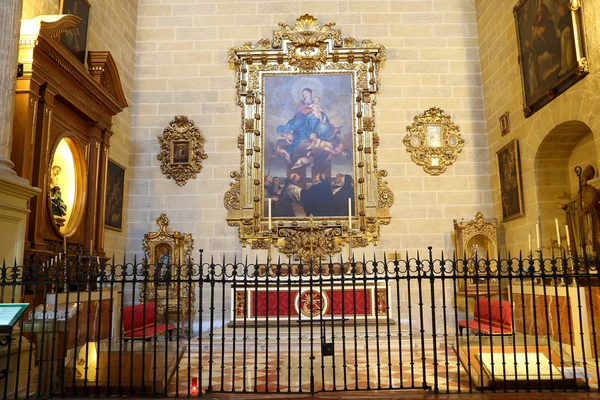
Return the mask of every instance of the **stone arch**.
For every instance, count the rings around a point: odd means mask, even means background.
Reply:
[[[595,140],[593,132],[587,124],[579,120],[568,120],[553,127],[544,137],[537,148],[533,164],[533,176],[535,184],[535,204],[537,211],[537,220],[540,224],[542,233],[542,246],[547,248],[549,246],[556,247],[557,235],[555,227],[555,218],[559,223],[559,234],[563,245],[566,236],[563,228],[566,223],[565,213],[563,207],[577,195],[578,185],[573,169],[576,164],[584,168],[591,163],[597,170],[597,160],[596,149],[594,145]]]

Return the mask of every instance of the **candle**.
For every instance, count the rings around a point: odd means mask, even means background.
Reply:
[[[539,250],[541,249],[540,242],[540,229],[539,224],[540,223],[536,224],[536,240],[537,250]]]
[[[559,219],[555,218],[555,224],[557,237],[558,247],[562,246],[561,245],[561,241],[560,237],[559,226],[558,220]]]
[[[528,235],[528,254],[531,254],[532,250],[532,240],[530,232]]]
[[[568,226],[569,225],[565,225],[566,238],[566,242],[567,250],[570,250],[570,236]]]
[[[352,205],[351,198],[348,198],[348,229],[350,230],[352,226]]]
[[[272,228],[272,200],[270,197],[268,200],[268,229],[271,230]]]
[[[67,241],[66,236],[63,236],[63,251],[66,255],[67,249]]]
[[[93,240],[90,240],[90,257],[91,259],[93,248]]]

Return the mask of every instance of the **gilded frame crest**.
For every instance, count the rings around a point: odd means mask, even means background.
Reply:
[[[158,137],[160,148],[160,152],[157,156],[158,160],[161,161],[161,172],[166,175],[168,179],[173,179],[177,185],[182,186],[186,184],[189,179],[195,179],[197,174],[202,170],[202,160],[206,159],[207,155],[204,151],[204,145],[205,139],[200,130],[193,121],[186,116],[179,115],[175,117]]]
[[[389,223],[388,209],[393,203],[393,196],[385,181],[386,171],[378,169],[377,160],[378,135],[375,130],[376,95],[380,87],[379,69],[386,56],[385,47],[366,40],[360,42],[350,37],[342,37],[341,31],[333,28],[335,23],[319,24],[316,18],[307,14],[298,18],[293,26],[281,23],[272,40],[265,39],[229,49],[229,62],[235,66],[236,101],[242,112],[241,133],[238,138],[240,153],[240,170],[230,174],[235,181],[224,197],[228,224],[238,227],[242,245],[258,249],[270,249],[273,244],[283,254],[307,260],[314,260],[338,253],[346,243],[359,247],[378,242],[380,225]]]

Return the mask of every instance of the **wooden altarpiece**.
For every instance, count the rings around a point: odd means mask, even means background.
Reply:
[[[169,220],[165,214],[161,214],[157,219],[158,231],[144,234],[143,249],[145,257],[143,265],[143,280],[140,286],[140,298],[146,302],[156,302],[156,309],[159,316],[166,316],[169,321],[188,330],[191,318],[195,310],[195,285],[189,279],[194,272],[192,259],[193,243],[192,235],[168,230]]]
[[[25,258],[44,260],[66,250],[69,254],[76,250],[95,258],[104,256],[104,205],[108,155],[111,136],[112,117],[128,106],[122,88],[116,65],[110,53],[106,51],[89,51],[86,67],[61,44],[60,37],[63,32],[76,26],[81,19],[72,15],[50,15],[22,21],[19,54],[19,62],[24,64],[24,75],[17,80],[14,132],[11,157],[18,175],[29,180],[31,185],[42,189],[42,193],[30,202],[31,211],[26,235]],[[68,222],[61,227],[54,216],[50,198],[49,180],[52,176],[54,157],[60,142],[67,142],[73,161],[72,183],[74,194]]]

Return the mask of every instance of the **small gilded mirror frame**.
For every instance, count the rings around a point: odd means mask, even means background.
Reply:
[[[445,172],[448,166],[451,166],[457,159],[459,154],[464,146],[464,139],[461,137],[459,128],[443,110],[434,107],[415,117],[413,123],[407,127],[407,133],[403,140],[406,149],[411,155],[411,160],[416,164],[423,167],[424,171],[429,174],[434,176],[439,175]]]

